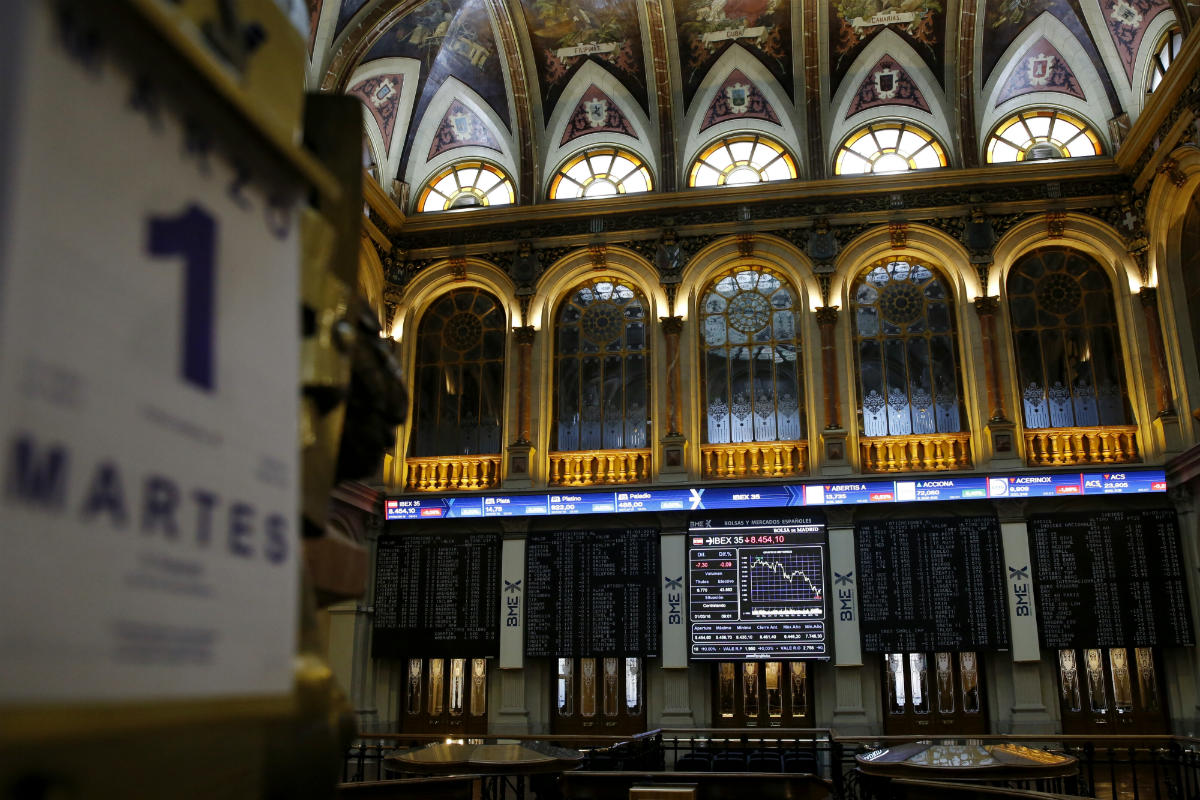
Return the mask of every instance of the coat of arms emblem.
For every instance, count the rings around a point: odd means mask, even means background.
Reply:
[[[735,83],[725,87],[725,93],[729,103],[730,109],[733,113],[740,114],[745,113],[749,107],[750,86],[742,83]]]
[[[891,99],[896,96],[899,86],[899,78],[900,74],[899,70],[892,68],[884,68],[874,73],[873,77],[877,96],[881,99]]]
[[[590,127],[594,128],[598,128],[606,124],[608,113],[608,100],[597,98],[584,101],[583,106],[587,121]]]
[[[1056,60],[1054,56],[1039,53],[1029,59],[1027,63],[1028,75],[1030,83],[1035,86],[1044,86],[1049,82],[1051,73]]]

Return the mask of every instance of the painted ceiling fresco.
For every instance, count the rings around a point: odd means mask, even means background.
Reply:
[[[1008,109],[1053,98],[1059,107],[1086,119],[1104,139],[1111,120],[1140,113],[1148,64],[1159,35],[1183,4],[1159,0],[306,0],[315,31],[310,83],[357,95],[383,134],[392,178],[422,180],[424,162],[454,152],[508,164],[527,199],[547,183],[543,155],[576,142],[609,142],[645,154],[677,152],[663,162],[683,175],[703,143],[694,138],[717,125],[761,132],[812,152],[794,152],[806,176],[826,176],[837,142],[854,124],[895,115],[918,122],[923,114],[939,117],[928,125],[968,167],[980,163],[979,148],[989,131],[971,129],[980,119],[992,119],[999,103]],[[959,114],[954,103],[971,91],[969,113]],[[414,142],[418,128],[432,135],[416,153]],[[822,119],[836,119],[835,133],[822,132]],[[963,54],[974,53],[983,69],[964,73],[974,63]]]
[[[639,21],[638,4],[633,0],[579,0],[575,2],[556,2],[552,0],[521,0],[534,54],[535,65],[543,96],[543,112],[548,120],[572,76],[588,61],[595,62],[615,76],[647,111],[648,100],[644,62],[645,57]]]
[[[684,102],[689,105],[701,83],[716,60],[735,44],[747,49],[767,68],[789,95],[793,94],[790,18],[790,3],[786,0],[675,0],[675,14],[678,32]]]
[[[420,62],[420,79],[412,90],[417,96],[401,162],[401,171],[409,158],[413,138],[426,109],[440,87],[451,77],[458,79],[478,93],[506,125],[511,125],[502,66],[494,38],[486,0],[430,0],[394,23],[373,45],[362,60],[363,64],[391,57],[414,59]]]
[[[891,30],[912,46],[925,62],[939,82],[943,81],[945,56],[944,49],[946,15],[942,0],[841,0],[841,2],[831,2],[829,7],[830,91],[835,92],[858,55],[884,30]]]

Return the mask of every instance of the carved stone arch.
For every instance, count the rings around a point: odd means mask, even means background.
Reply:
[[[374,150],[380,185],[386,189],[392,185],[392,181],[400,177],[398,173],[408,127],[416,101],[416,91],[420,70],[420,63],[413,59],[390,57],[372,61],[355,69],[347,83],[347,90],[352,89],[364,81],[383,76],[397,76],[401,79],[400,96],[395,112],[390,139],[385,142],[385,136],[373,113],[363,103],[363,114],[368,137]]]
[[[666,293],[658,283],[658,276],[651,263],[635,252],[621,247],[604,246],[596,248],[582,247],[567,254],[548,266],[540,279],[529,310],[528,323],[539,330],[548,331],[552,329],[555,314],[563,297],[580,282],[591,276],[608,274],[629,280],[643,294],[650,306],[648,316],[652,317],[665,316],[668,312]],[[598,266],[596,258],[603,257],[603,266]]]
[[[1015,262],[1030,251],[1043,247],[1056,246],[1072,248],[1091,256],[1102,267],[1113,282],[1115,298],[1122,304],[1141,288],[1142,282],[1136,262],[1127,252],[1124,240],[1120,233],[1108,224],[1094,217],[1073,212],[1064,212],[1056,221],[1062,225],[1062,233],[1053,237],[1048,233],[1048,215],[1037,215],[1021,222],[1005,233],[996,244],[994,251],[994,265],[989,281],[989,295],[1003,295],[1009,271]]]
[[[515,288],[510,278],[493,264],[479,259],[469,257],[462,259],[449,259],[433,264],[419,272],[405,288],[404,303],[393,322],[392,337],[402,342],[401,351],[403,363],[410,366],[415,362],[415,336],[406,335],[416,330],[425,311],[438,297],[455,289],[476,287],[492,293],[505,309],[510,327],[519,319],[519,307],[515,297]]]
[[[1000,61],[1006,68],[994,70],[979,95],[982,101],[977,110],[980,125],[978,138],[980,164],[986,163],[987,141],[994,127],[1022,109],[1049,107],[1066,111],[1089,125],[1100,141],[1105,154],[1113,154],[1113,147],[1105,124],[1112,112],[1107,93],[1100,76],[1073,33],[1049,11],[1045,11],[1034,20],[1012,43]],[[1015,96],[997,105],[997,97],[1015,70],[1023,68],[1025,62],[1020,58],[1026,49],[1043,37],[1062,54],[1073,53],[1073,58],[1068,63],[1087,99],[1082,100],[1072,95],[1056,91],[1039,91]]]
[[[807,159],[799,134],[801,126],[793,104],[787,94],[761,62],[740,45],[732,44],[717,60],[709,70],[684,117],[681,126],[684,144],[680,151],[683,157],[680,162],[680,186],[685,184],[690,166],[706,145],[721,137],[742,132],[759,132],[783,144],[795,157],[800,178],[804,176]],[[700,131],[706,112],[727,79],[734,70],[739,70],[749,78],[763,95],[781,121],[779,125],[760,119],[741,119],[724,121]]]
[[[1178,20],[1172,10],[1157,14],[1147,27],[1135,59],[1130,103],[1127,107],[1131,120],[1137,120],[1150,97],[1149,88],[1150,77],[1154,67],[1154,58],[1157,48],[1167,31],[1173,27],[1180,27]]]
[[[517,194],[520,192],[518,158],[507,130],[500,118],[476,92],[457,78],[451,76],[440,87],[426,108],[415,136],[403,180],[412,187],[411,198],[415,201],[426,181],[451,163],[469,158],[489,161],[503,168],[513,181]],[[459,102],[483,122],[501,147],[499,151],[484,146],[472,145],[457,147],[428,158],[428,154],[442,120],[455,102]]]
[[[892,226],[881,225],[865,231],[845,246],[839,254],[830,290],[830,304],[848,307],[849,292],[855,280],[868,265],[888,256],[911,257],[929,260],[951,284],[961,317],[962,310],[974,297],[984,294],[975,269],[970,263],[969,253],[962,244],[937,228],[919,223],[904,227],[905,244],[898,246],[894,243]]]
[[[821,291],[809,256],[790,242],[774,235],[757,233],[753,235],[753,253],[744,255],[745,242],[737,236],[729,236],[712,242],[692,256],[682,273],[681,293],[686,299],[687,317],[696,318],[698,310],[696,304],[705,287],[718,273],[740,262],[747,263],[757,262],[778,270],[788,277],[800,292],[809,309],[815,309],[823,304]],[[810,321],[806,321],[804,332],[806,336],[813,332],[807,327]]]
[[[832,111],[827,120],[825,160],[831,171],[839,145],[852,133],[868,123],[888,119],[906,120],[921,126],[934,135],[945,149],[949,164],[961,163],[957,139],[950,125],[955,115],[948,104],[938,81],[925,62],[908,43],[890,29],[886,29],[873,39],[857,58],[843,79],[830,105]],[[871,78],[870,71],[886,54],[898,59],[921,93],[930,108],[928,112],[908,106],[891,104],[877,107],[855,114],[847,119],[846,114],[862,82]]]
[[[621,81],[594,61],[588,59],[570,79],[548,121],[542,146],[542,159],[546,174],[542,175],[541,185],[544,193],[548,188],[555,170],[572,154],[594,146],[619,146],[637,153],[648,164],[654,179],[656,188],[662,185],[660,174],[661,164],[652,145],[656,140],[652,133],[652,127],[641,106]],[[636,137],[610,132],[583,135],[560,145],[568,122],[583,96],[593,84],[617,104],[625,118],[631,123]]]

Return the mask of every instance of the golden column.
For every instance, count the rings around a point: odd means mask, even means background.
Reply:
[[[531,409],[530,405],[532,348],[536,334],[536,328],[527,325],[513,328],[518,354],[518,383],[517,434],[514,444],[523,445],[531,444]]]
[[[824,411],[827,430],[840,429],[840,405],[838,399],[839,389],[837,376],[834,331],[838,317],[839,306],[822,306],[816,310],[816,318],[820,331],[823,378],[825,388],[824,399]]]
[[[1144,287],[1139,292],[1146,323],[1151,355],[1151,362],[1157,414],[1161,415],[1174,413],[1173,402],[1168,387],[1166,361],[1157,301],[1157,289],[1153,287]]]
[[[679,343],[684,321],[680,316],[660,317],[660,322],[665,340],[667,373],[667,392],[666,396],[667,412],[667,436],[681,436],[681,393],[680,356]]]
[[[999,353],[996,332],[996,316],[999,306],[999,298],[990,296],[975,297],[974,304],[980,323],[985,366],[985,374],[988,405],[990,411],[989,422],[1008,421],[1004,404],[1003,393],[999,381]]]

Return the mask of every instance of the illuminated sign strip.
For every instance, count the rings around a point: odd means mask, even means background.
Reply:
[[[756,486],[681,488],[625,488],[576,492],[566,491],[538,494],[473,495],[387,498],[385,502],[386,520],[604,514],[615,514],[648,511],[742,509],[1010,498],[1024,498],[1155,493],[1166,492],[1165,470],[1159,469],[1122,471],[930,478],[915,480],[899,479]]]

